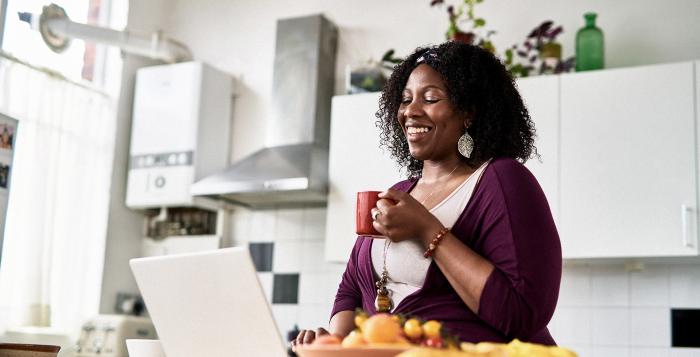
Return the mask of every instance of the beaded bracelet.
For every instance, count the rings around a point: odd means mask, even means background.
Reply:
[[[439,244],[446,234],[450,232],[449,228],[443,228],[438,232],[436,236],[431,242],[428,249],[424,252],[424,257],[427,258],[431,257]]]

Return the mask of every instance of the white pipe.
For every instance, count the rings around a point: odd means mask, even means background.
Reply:
[[[46,21],[47,28],[55,35],[64,36],[71,39],[76,38],[108,45],[116,46],[127,52],[171,63],[191,59],[191,54],[188,48],[182,44],[170,39],[164,39],[158,32],[153,34],[150,38],[140,34],[136,34],[129,31],[117,31],[112,29],[78,23],[66,18],[54,18]]]

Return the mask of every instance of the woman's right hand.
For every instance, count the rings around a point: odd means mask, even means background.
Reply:
[[[330,334],[327,330],[323,328],[319,328],[315,330],[301,330],[296,339],[295,339],[290,342],[291,344],[292,351],[296,352],[296,347],[300,345],[307,344],[311,344],[317,337]]]

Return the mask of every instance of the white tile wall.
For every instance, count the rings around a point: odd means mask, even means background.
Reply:
[[[272,310],[273,314],[277,323],[277,326],[281,335],[283,339],[286,339],[288,331],[292,330],[299,322],[299,308],[297,305],[287,304],[272,304]]]
[[[278,240],[274,242],[273,259],[273,264],[272,271],[276,273],[297,273],[301,272],[303,255],[304,253],[302,241],[292,241]]]
[[[593,346],[616,346],[625,345],[629,335],[629,312],[627,308],[621,307],[601,307],[592,310],[591,324],[592,330],[591,339]]]
[[[291,240],[300,240],[304,238],[304,209],[286,209],[284,210],[278,210],[277,212],[275,230],[276,228],[275,239],[276,241]]]
[[[662,357],[691,356],[700,357],[700,349],[671,348],[670,308],[700,308],[700,264],[647,264],[642,271],[626,271],[624,265],[577,265],[567,264],[564,268],[558,306],[549,328],[557,342],[578,352],[580,357],[631,356],[658,356]]]
[[[700,356],[700,349],[688,348],[672,348],[670,352],[670,357],[696,357]]]
[[[601,266],[593,266],[591,269],[591,281],[592,305],[601,307],[618,306],[628,306],[628,276],[623,266],[619,265],[603,265]]]
[[[629,347],[629,356],[634,357],[669,357],[671,351],[667,348],[651,347]]]
[[[582,357],[700,357],[700,349],[670,348],[670,308],[700,308],[700,265],[682,264],[677,265],[647,264],[642,271],[627,271],[623,265],[590,265],[567,263],[564,269],[558,306],[549,328],[558,343],[575,351]],[[273,312],[283,335],[296,324],[303,328],[326,327],[335,293],[345,266],[341,264],[331,264],[324,261],[325,217],[326,209],[312,208],[257,211],[236,210],[232,222],[233,241],[237,246],[252,241],[275,241],[274,272],[300,272],[299,305],[273,305]],[[269,299],[271,294],[272,274],[264,273],[259,275]]]
[[[626,357],[630,356],[629,353],[629,349],[626,347],[616,347],[598,346],[594,346],[592,349],[591,357]],[[588,357],[582,355],[580,357]],[[635,357],[637,356],[632,356]]]
[[[629,336],[629,345],[633,346],[666,347],[671,346],[671,328],[670,309],[666,308],[629,308],[630,325]]]
[[[673,307],[686,308],[700,308],[700,266],[690,265],[679,265],[670,267],[670,302]]]
[[[630,306],[647,307],[664,307],[669,306],[670,297],[669,282],[669,270],[668,266],[662,266],[652,265],[639,272],[631,272],[629,276],[630,284]]]
[[[556,341],[563,346],[576,345],[590,345],[592,341],[591,338],[591,321],[592,309],[583,307],[559,307],[556,312],[550,324],[550,328],[555,335]]]

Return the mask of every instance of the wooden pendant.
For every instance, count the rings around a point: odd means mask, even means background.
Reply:
[[[393,307],[393,303],[389,295],[388,290],[384,287],[377,290],[377,296],[375,300],[375,308],[377,312],[382,313],[386,313],[390,312]]]

